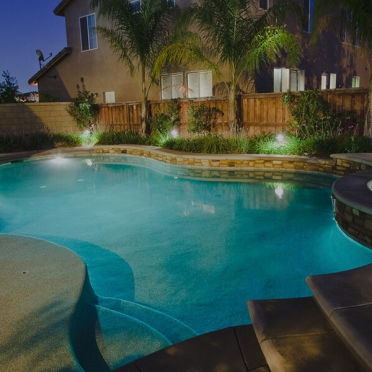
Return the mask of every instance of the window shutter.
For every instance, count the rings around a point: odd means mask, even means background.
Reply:
[[[336,87],[336,73],[330,73],[330,89],[335,89]]]
[[[285,68],[282,68],[281,70],[282,74],[281,89],[282,92],[286,92],[290,89],[289,88],[290,70]]]
[[[290,90],[292,91],[296,91],[298,90],[297,77],[297,70],[291,70],[290,73]]]
[[[360,77],[358,76],[353,76],[352,79],[352,88],[359,88],[360,86]]]
[[[297,70],[298,76],[297,75],[298,85],[298,91],[304,91],[305,89],[305,71],[303,70]]]
[[[327,89],[327,81],[328,75],[325,73],[324,72],[321,76],[321,89],[323,90]]]
[[[200,97],[209,97],[213,95],[212,90],[212,72],[210,71],[201,71],[200,74]]]
[[[172,85],[171,94],[172,98],[183,98],[183,96],[181,88],[183,85],[183,74],[181,73],[177,74],[172,74],[172,78],[171,79]]]
[[[188,85],[188,98],[195,98],[199,97],[199,79],[197,71],[192,73],[188,73],[187,75]]]
[[[274,68],[274,92],[281,92],[281,69],[279,68]]]
[[[171,76],[169,75],[162,75],[161,78],[161,95],[162,99],[171,99],[172,97],[171,80]]]

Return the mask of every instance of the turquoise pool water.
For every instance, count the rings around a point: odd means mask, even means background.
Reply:
[[[330,187],[320,189],[275,182],[264,183],[224,182],[209,182],[181,177],[177,167],[157,164],[154,160],[123,157],[124,164],[104,164],[99,158],[32,161],[0,165],[0,232],[38,237],[67,247],[79,254],[86,263],[93,288],[98,296],[117,298],[145,305],[181,321],[198,334],[226,327],[250,322],[246,303],[248,299],[308,296],[310,293],[305,283],[305,276],[349,269],[372,262],[372,252],[347,238],[338,228],[333,218],[330,186],[335,179],[326,176],[323,180]]]

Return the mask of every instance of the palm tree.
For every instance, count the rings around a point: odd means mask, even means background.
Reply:
[[[252,73],[258,71],[262,65],[269,65],[286,51],[289,64],[297,64],[301,56],[300,46],[297,39],[294,35],[287,32],[284,25],[279,25],[277,21],[283,18],[288,10],[299,11],[296,1],[282,0],[258,16],[256,0],[201,0],[197,3],[193,3],[183,13],[180,18],[180,28],[192,27],[196,32],[179,32],[180,38],[175,40],[163,49],[154,68],[159,76],[163,65],[170,64],[194,64],[199,63],[213,70],[219,79],[224,82],[228,96],[228,121],[231,134],[237,130],[236,106],[236,93],[240,83],[248,80]]]
[[[326,31],[330,31],[340,36],[340,31],[345,34],[358,46],[360,51],[366,60],[366,64],[369,72],[369,77],[368,94],[364,127],[364,135],[372,137],[372,72],[370,63],[372,55],[372,2],[368,0],[316,0],[314,7],[314,31],[311,42],[315,42],[322,33]]]
[[[91,6],[99,8],[99,14],[105,16],[111,23],[111,27],[98,26],[96,29],[103,37],[109,41],[111,49],[119,55],[119,59],[125,64],[129,71],[131,76],[135,78],[139,85],[141,93],[141,131],[144,135],[147,129],[148,109],[148,96],[151,85],[155,82],[153,68],[156,57],[163,46],[167,35],[168,35],[174,8],[172,1],[164,0],[141,0],[139,9],[137,8],[127,0],[91,0]]]

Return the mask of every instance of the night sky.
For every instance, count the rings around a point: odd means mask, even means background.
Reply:
[[[51,52],[52,58],[66,46],[66,39],[64,18],[54,15],[53,10],[59,4],[60,0],[36,0],[32,1],[22,0],[3,0],[0,7],[0,74],[1,76],[3,71],[8,70],[11,76],[16,78],[18,82],[20,92],[24,93],[37,90],[37,87],[28,85],[28,79],[32,77],[39,69],[39,63],[36,49],[40,49],[46,59]],[[0,82],[4,80],[0,75]]]

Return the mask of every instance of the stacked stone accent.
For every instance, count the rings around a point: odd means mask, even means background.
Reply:
[[[335,218],[337,222],[340,227],[348,236],[371,249],[372,247],[372,216],[366,213],[345,204],[338,199],[334,199],[334,210]]]
[[[165,163],[179,165],[212,168],[247,168],[289,170],[290,171],[316,172],[328,174],[333,174],[333,161],[330,159],[306,158],[307,157],[251,155],[248,154],[231,156],[221,155],[189,154],[185,153],[179,154],[175,152],[168,152],[164,150],[159,151],[154,149],[137,148],[129,147],[124,148],[120,147],[108,147],[102,148],[96,148],[96,153],[101,154],[127,154],[148,157]]]
[[[335,159],[335,163],[334,167],[333,174],[340,176],[361,171],[372,169],[372,166],[354,161],[350,160],[339,159]]]

